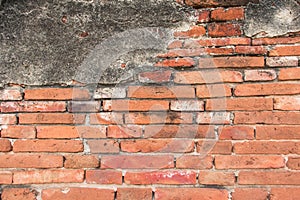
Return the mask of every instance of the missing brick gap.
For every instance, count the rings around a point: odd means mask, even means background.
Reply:
[[[114,200],[117,200],[117,191],[115,191],[114,194]]]
[[[155,191],[152,191],[152,200],[155,200]]]

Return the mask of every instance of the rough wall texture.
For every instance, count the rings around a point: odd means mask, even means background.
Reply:
[[[71,1],[1,1],[1,62],[0,119],[1,128],[0,149],[0,168],[1,200],[159,200],[282,200],[299,199],[300,193],[300,79],[299,59],[300,55],[299,1],[229,1],[225,0],[129,1]],[[280,6],[268,7],[272,3]]]

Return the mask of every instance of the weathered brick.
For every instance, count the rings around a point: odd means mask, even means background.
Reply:
[[[40,170],[36,171],[15,171],[13,175],[14,184],[36,184],[55,183],[78,183],[83,182],[84,178],[84,170]]]
[[[169,101],[163,100],[104,100],[103,103],[103,107],[104,111],[151,111],[165,111],[169,109]]]
[[[7,152],[11,151],[12,147],[11,146],[11,142],[7,139],[0,139],[0,152]]]
[[[37,154],[26,154],[20,153],[22,154],[10,154],[0,155],[0,168],[58,168],[63,166],[63,157],[58,155]]]
[[[242,6],[246,5],[250,2],[257,3],[260,1],[256,0],[233,0],[229,1],[223,0],[204,0],[206,1],[200,0],[184,0],[185,4],[189,6],[200,7],[221,7],[238,6]]]
[[[112,138],[138,138],[142,136],[142,128],[141,126],[133,125],[118,125],[120,126],[114,125],[110,125],[112,126],[108,126],[108,128],[107,137]]]
[[[285,161],[283,157],[275,155],[275,156],[270,155],[266,156],[263,155],[261,156],[246,155],[240,156],[223,155],[221,156],[215,156],[215,165],[216,169],[270,169],[283,168],[285,165]]]
[[[266,65],[270,67],[281,67],[290,66],[290,67],[294,66],[298,66],[298,58],[296,57],[267,57],[266,61]]]
[[[98,112],[100,109],[100,102],[98,101],[85,101],[87,102],[79,101],[73,101],[68,103],[68,111],[71,112]]]
[[[229,85],[225,84],[217,84],[213,85],[201,85],[196,87],[196,96],[200,98],[207,98],[222,97],[226,97],[231,96],[231,88]]]
[[[125,98],[126,96],[126,90],[125,88],[115,87],[111,88],[105,87],[107,88],[97,88],[94,93],[93,98],[96,99],[109,99],[113,98],[114,99]]]
[[[175,41],[171,41],[168,46],[167,48],[169,49],[173,49],[182,48],[183,44],[184,43],[180,40],[173,40]]]
[[[65,158],[64,165],[65,168],[79,168],[77,169],[86,168],[95,168],[99,167],[99,160],[97,156],[91,155],[65,155],[64,158]]]
[[[18,112],[62,112],[66,111],[66,103],[64,102],[42,102],[30,101],[27,101],[23,102],[2,102],[1,105],[1,112],[5,113]]]
[[[122,173],[121,171],[105,170],[87,170],[86,173],[86,179],[87,183],[96,184],[122,184]]]
[[[152,189],[150,188],[118,188],[117,190],[117,194],[118,200],[152,200]]]
[[[79,136],[79,134],[77,128],[74,126],[38,126],[36,127],[37,131],[37,138],[44,138],[42,139],[49,138],[78,138]]]
[[[300,56],[300,46],[276,46],[269,52],[269,56]]]
[[[286,187],[284,188],[272,188],[270,192],[270,194],[271,200],[285,200],[298,199],[300,195],[300,189],[298,188],[290,188]]]
[[[229,141],[224,141],[210,140],[202,141],[204,140],[199,140],[197,143],[197,152],[204,155],[207,154],[231,154],[232,152],[232,143]]]
[[[36,134],[36,132],[35,127],[31,126],[4,126],[6,127],[1,127],[1,137],[4,138],[21,138],[19,139],[26,138],[35,138]]]
[[[83,124],[85,120],[85,115],[83,114],[78,114],[60,113],[23,113],[19,114],[19,123],[22,124]]]
[[[232,200],[242,200],[240,199],[247,200],[264,200],[268,198],[268,191],[266,189],[260,188],[236,188],[232,194]]]
[[[197,21],[202,23],[203,22],[209,22],[210,20],[210,13],[212,13],[208,10],[200,10],[199,12],[198,10],[197,17]]]
[[[78,152],[82,152],[83,150],[83,145],[82,141],[74,140],[16,140],[13,146],[13,151],[16,152],[74,152],[72,153]]]
[[[11,184],[13,179],[13,173],[9,171],[0,171],[0,184]],[[2,197],[3,199],[3,196]]]
[[[50,188],[52,189],[44,189],[42,192],[42,199],[45,200],[73,200],[77,199],[84,200],[114,200],[114,191],[113,189],[109,189],[89,188],[74,188],[62,189],[60,188],[56,189]]]
[[[300,37],[280,37],[278,38],[257,38],[252,40],[252,44],[255,45],[266,45],[283,44],[290,44],[299,43],[300,41]]]
[[[298,157],[289,157],[287,162],[287,166],[289,169],[298,170],[300,169],[300,158]]]
[[[204,103],[203,101],[193,100],[180,100],[176,101],[171,101],[171,103],[170,110],[175,111],[203,111],[204,109]]]
[[[241,28],[239,24],[223,23],[213,23],[208,25],[208,35],[211,37],[216,37],[233,36],[240,36],[242,33]]]
[[[187,155],[183,155],[176,159],[176,168],[181,169],[211,169],[213,166],[212,161],[213,163],[213,158],[210,156],[205,156]]]
[[[16,116],[13,114],[0,114],[0,124],[3,125],[7,125],[16,124],[17,120]]]
[[[35,88],[33,89],[27,89],[24,91],[26,100],[73,100],[86,100],[90,99],[90,95],[88,90],[84,89],[74,88]]]
[[[282,97],[278,97],[274,98],[274,109],[277,110],[289,110],[293,111],[300,110],[300,97],[295,97],[286,96]]]
[[[128,156],[124,155],[116,155],[114,156],[102,156],[101,161],[101,168],[105,169],[109,168],[118,169],[154,169],[173,168],[174,166],[174,157],[169,155],[161,156],[149,156],[137,155],[133,156],[133,155]]]
[[[224,126],[226,127],[221,127],[218,129],[219,137],[220,140],[250,140],[254,139],[254,127],[248,126]]]
[[[300,78],[300,68],[282,68],[284,69],[280,69],[279,74],[279,75],[278,79],[281,80],[299,80]]]
[[[15,89],[2,89],[4,90],[0,90],[0,99],[1,101],[14,100],[22,100],[22,95],[20,91],[21,90]]]
[[[174,35],[175,37],[186,38],[193,38],[200,37],[206,34],[206,30],[205,27],[198,25],[197,26],[193,26],[188,30],[187,31],[175,32]]]
[[[244,76],[245,81],[268,81],[275,80],[277,77],[276,71],[274,70],[245,70],[245,78]]]
[[[200,171],[198,181],[199,179],[199,184],[206,185],[219,185],[230,186],[234,185],[235,181],[235,175],[233,172],[209,171]]]
[[[199,68],[244,68],[249,67],[253,68],[258,67],[264,67],[264,57],[216,57],[212,58],[200,58],[199,61]]]
[[[104,126],[76,126],[76,128],[81,138],[91,138],[89,139],[98,138],[106,138],[106,127]]]
[[[239,20],[245,19],[244,18],[244,9],[242,8],[230,8],[226,9],[222,8],[217,8],[219,9],[216,9],[211,12],[211,16],[212,20],[219,21]]]
[[[267,49],[265,47],[261,46],[236,46],[235,49],[235,53],[240,54],[249,54],[258,55],[263,54],[264,56],[267,52]]]
[[[170,152],[179,153],[185,153],[194,151],[194,143],[192,140],[182,139],[178,140],[172,139],[138,139],[140,140],[128,141],[121,141],[121,150],[125,152],[129,152],[134,153],[140,152],[144,153],[157,152],[172,153]]]
[[[261,140],[287,140],[300,139],[300,126],[282,126],[284,125],[276,126],[271,125],[267,126],[265,125],[261,125],[256,127],[256,139]]]
[[[193,67],[195,65],[195,61],[191,58],[180,58],[176,59],[172,59],[164,60],[161,62],[159,62],[154,65],[157,67],[175,67],[173,68],[178,67]]]
[[[27,188],[5,188],[3,191],[1,196],[2,200],[36,200],[37,192],[31,189]]]
[[[251,39],[249,38],[245,38],[240,37],[236,38],[210,38],[198,40],[186,40],[184,44],[184,48],[195,48],[211,46],[219,46],[238,45],[250,45]]]
[[[162,184],[175,185],[179,185],[196,184],[196,179],[197,173],[193,171],[186,171],[172,170],[170,171],[153,171],[147,172],[149,171],[137,172],[126,172],[125,176],[125,180],[124,178],[126,184],[141,185]]]
[[[197,114],[196,121],[199,124],[229,124],[230,122],[230,113],[228,112],[201,112]]]
[[[122,113],[112,112],[100,112],[102,113],[92,114],[90,116],[90,124],[95,125],[99,124],[103,125],[118,124],[123,124],[123,115]]]
[[[164,70],[166,71],[159,71],[143,72],[138,75],[138,78],[141,83],[162,83],[169,82],[171,79],[172,71],[168,70]]]
[[[118,153],[119,151],[119,144],[117,140],[90,140],[88,141],[87,142],[88,145],[90,149],[91,154],[92,153]]]

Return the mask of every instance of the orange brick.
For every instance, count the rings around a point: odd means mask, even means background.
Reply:
[[[238,85],[233,93],[237,96],[255,96],[274,95],[285,95],[285,94],[289,95],[296,94],[300,94],[300,84],[296,83],[270,83],[266,84],[246,84]]]
[[[1,112],[5,113],[18,112],[62,112],[66,111],[66,103],[64,102],[41,102],[31,101],[28,101],[24,102],[2,102],[1,105]]]
[[[105,169],[109,168],[118,169],[154,169],[173,168],[174,166],[174,157],[169,155],[159,156],[154,156],[138,155],[132,156],[134,155],[116,155],[114,156],[110,155],[108,156],[102,156],[101,161],[101,168]]]
[[[239,24],[223,23],[213,23],[208,25],[208,35],[211,37],[216,37],[233,36],[240,36],[242,32]]]
[[[283,157],[281,156],[270,156],[272,155],[266,156],[257,156],[249,155],[239,156],[224,155],[220,156],[215,156],[215,165],[216,169],[270,169],[283,168],[285,165],[285,161]]]
[[[259,54],[265,55],[267,53],[267,49],[265,47],[261,46],[236,46],[235,48],[235,52],[238,54],[246,54],[261,55]]]
[[[199,140],[197,143],[197,152],[204,155],[207,154],[231,154],[232,152],[232,144],[230,141],[226,141],[208,140]]]
[[[49,138],[78,138],[79,136],[79,134],[77,128],[74,126],[38,126],[36,127],[37,131],[37,138],[44,138],[42,139]]]
[[[197,18],[198,22],[209,22],[210,20],[210,13],[212,13],[208,10],[202,10],[198,11],[197,15],[198,19]]]
[[[270,56],[300,56],[300,46],[275,46],[269,53]]]
[[[228,112],[200,112],[197,114],[196,121],[199,124],[229,124],[230,122],[230,113]]]
[[[202,26],[196,25],[198,26],[193,26],[190,28],[191,29],[186,31],[176,32],[174,33],[174,37],[187,38],[194,38],[202,36],[206,34],[206,29]]]
[[[77,199],[86,200],[96,200],[94,199],[101,200],[114,200],[114,191],[113,189],[109,189],[89,188],[68,188],[67,190],[63,189],[44,189],[42,192],[42,199],[45,200],[73,200]]]
[[[277,126],[271,126],[261,125],[256,127],[256,139],[263,140],[287,140],[300,139],[300,126],[281,126],[283,125]]]
[[[219,21],[239,20],[245,19],[244,18],[244,9],[242,8],[230,8],[226,9],[222,8],[217,8],[219,9],[216,9],[211,12],[211,16],[212,20]]]
[[[79,183],[83,182],[84,178],[84,170],[40,170],[36,171],[15,171],[13,176],[14,184],[36,184],[55,183]]]
[[[117,190],[117,194],[118,200],[152,200],[152,189],[150,188],[118,188]]]
[[[106,127],[104,126],[76,126],[76,128],[81,138],[106,138]]]
[[[191,58],[180,58],[176,59],[172,59],[164,60],[161,62],[159,62],[154,65],[157,67],[175,67],[173,68],[178,67],[193,67],[195,65],[195,61]]]
[[[11,151],[12,148],[11,145],[10,141],[7,139],[0,139],[0,152],[7,152]]]
[[[229,85],[223,84],[216,84],[214,85],[201,85],[196,87],[196,93],[197,97],[202,98],[207,98],[222,97],[226,97],[231,96],[231,88]]]
[[[177,185],[196,184],[196,179],[197,173],[192,171],[186,171],[172,170],[170,171],[153,171],[147,172],[149,171],[137,172],[126,172],[125,177],[125,184],[142,185],[160,184]]]
[[[104,100],[103,103],[103,107],[104,111],[151,111],[165,111],[169,109],[169,101],[161,100]]]
[[[22,100],[22,95],[20,91],[21,90],[13,89],[2,89],[4,90],[0,90],[0,99],[1,101],[14,100]]]
[[[253,127],[245,126],[226,126],[224,127],[220,127],[218,131],[220,140],[250,140],[254,139],[254,129]]]
[[[211,99],[207,100],[205,109],[208,111],[217,111],[226,110],[230,111],[239,110],[249,111],[262,110],[266,111],[267,110],[273,110],[273,99],[271,98],[228,98],[224,99]]]
[[[194,142],[191,140],[186,140],[182,139],[178,140],[170,139],[138,139],[140,140],[128,141],[121,141],[121,150],[125,152],[135,153],[140,152],[144,153],[157,152],[172,153],[170,152],[179,153],[185,153],[194,151]]]
[[[105,170],[87,170],[86,173],[86,179],[87,183],[96,184],[122,184],[122,173],[121,171]]]
[[[85,115],[81,114],[75,114],[77,115],[66,113],[29,113],[31,114],[26,113],[23,113],[19,114],[19,123],[22,124],[83,124],[85,120]]]
[[[36,132],[35,127],[29,126],[4,126],[6,127],[1,127],[1,137],[6,138],[21,138],[19,139],[26,138],[35,138],[36,134]]]
[[[172,73],[172,71],[168,70],[164,70],[166,71],[159,71],[143,72],[138,75],[138,78],[141,83],[161,83],[170,82]]]
[[[118,153],[119,151],[119,144],[117,140],[90,140],[88,141],[87,142],[88,145],[90,149],[91,154],[92,153]]]
[[[213,166],[212,161],[213,163],[213,158],[210,156],[205,156],[187,155],[183,155],[176,159],[176,168],[181,169],[211,169]]]
[[[90,117],[90,124],[95,125],[99,124],[103,125],[118,124],[123,124],[123,115],[122,113],[112,112],[101,112],[103,113],[91,114]]]
[[[83,150],[83,145],[82,141],[74,140],[16,140],[13,146],[13,151],[16,152],[82,152]]]
[[[285,69],[280,69],[279,74],[279,75],[278,79],[281,80],[299,80],[300,78],[300,68],[283,68]]]
[[[142,128],[141,126],[131,125],[121,125],[117,126],[111,125],[113,126],[108,126],[108,130],[107,137],[112,138],[138,138],[142,136]]]
[[[285,200],[298,199],[300,195],[300,189],[298,188],[289,188],[285,187],[287,188],[272,188],[270,194],[272,200]]]
[[[25,99],[28,100],[75,100],[86,100],[90,99],[90,95],[88,90],[84,89],[74,88],[36,88],[34,89],[26,89],[24,93],[25,93]]]
[[[200,58],[199,61],[199,68],[244,68],[249,67],[253,68],[258,67],[264,67],[264,57],[216,57],[212,58]]]
[[[276,71],[274,70],[245,70],[245,81],[268,81],[275,80],[277,77]]]
[[[13,179],[13,173],[9,171],[0,171],[0,184],[11,184]],[[2,198],[3,200],[3,195]]]
[[[5,188],[2,193],[2,200],[36,200],[37,192],[28,188]]]
[[[168,200],[172,199],[189,200],[197,200],[195,199],[208,200],[212,199],[219,200],[227,200],[228,198],[228,192],[225,190],[220,189],[204,188],[156,188],[155,197],[156,200]]]
[[[17,120],[15,115],[13,114],[0,114],[0,123],[1,125],[5,125],[16,124]]]
[[[283,37],[279,38],[261,38],[253,39],[252,43],[254,44],[252,45],[266,45],[283,44],[292,44],[299,43],[300,41],[300,37]]]
[[[225,172],[217,171],[219,172],[213,171],[200,171],[199,176],[199,184],[206,185],[223,185],[230,186],[234,185],[235,181],[235,174],[232,172]]]
[[[241,38],[212,38],[197,40],[186,40],[184,44],[184,48],[195,48],[211,46],[219,46],[238,45],[250,45],[251,40],[249,39],[251,38],[245,38],[239,37]]]
[[[266,189],[258,188],[236,188],[232,194],[232,200],[242,200],[240,199],[247,200],[264,200],[268,198],[268,191]]]
[[[99,166],[99,160],[97,156],[91,155],[67,155],[63,157],[65,158],[64,166],[66,168],[79,168],[77,169],[86,168],[98,168]]]
[[[298,157],[289,157],[288,159],[287,166],[289,169],[298,170],[300,169],[300,158]]]

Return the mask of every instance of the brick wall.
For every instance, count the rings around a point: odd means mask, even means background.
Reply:
[[[293,33],[274,38],[249,38],[244,35],[243,24],[245,17],[245,6],[249,1],[212,1],[185,0],[186,5],[195,7],[196,16],[194,22],[186,30],[174,30],[174,40],[165,52],[158,55],[159,61],[153,65],[151,69],[137,74],[134,82],[114,86],[100,85],[95,89],[75,83],[70,86],[57,85],[45,86],[8,85],[0,91],[1,108],[0,120],[1,128],[0,151],[0,179],[2,200],[67,200],[71,199],[90,200],[140,200],[193,199],[234,200],[299,199],[300,191],[300,125],[300,69],[299,65],[300,47],[300,33]]]

